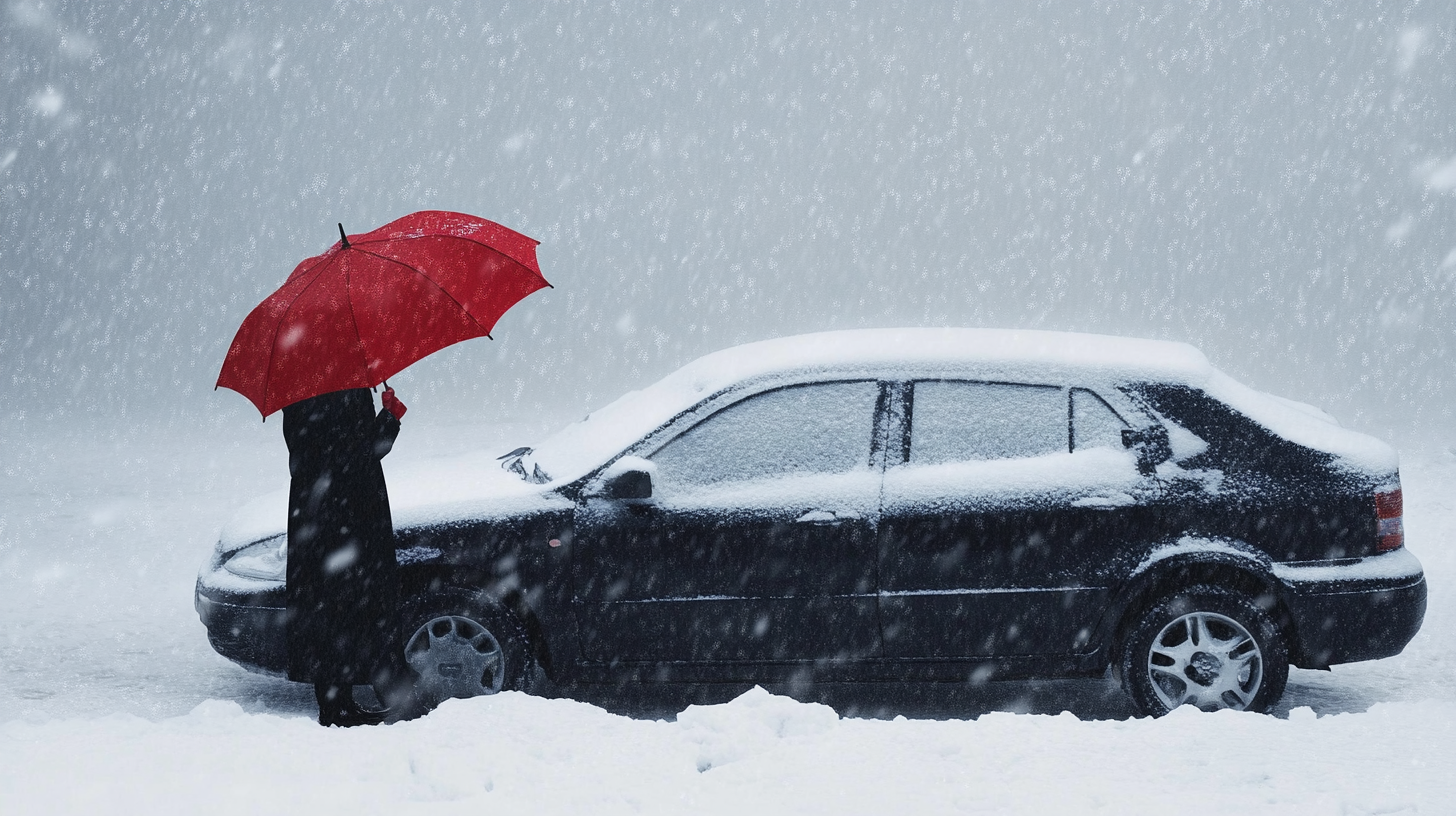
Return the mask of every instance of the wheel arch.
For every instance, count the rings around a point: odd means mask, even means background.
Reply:
[[[451,588],[474,594],[485,602],[515,617],[525,629],[528,653],[549,680],[556,680],[556,672],[545,630],[528,595],[519,585],[506,585],[494,580],[487,570],[449,565],[432,564],[403,568],[400,573],[402,598],[412,598],[422,594],[436,592]]]
[[[1194,539],[1186,537],[1175,544],[1151,549],[1122,581],[1099,627],[1100,640],[1107,647],[1100,650],[1110,666],[1118,666],[1124,635],[1138,614],[1160,598],[1177,590],[1198,585],[1214,585],[1242,593],[1272,617],[1286,643],[1291,661],[1297,663],[1302,656],[1299,637],[1283,584],[1274,576],[1267,556],[1248,545],[1223,539]]]

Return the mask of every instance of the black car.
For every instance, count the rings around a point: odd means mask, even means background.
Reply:
[[[1311,668],[1396,655],[1420,628],[1427,592],[1421,565],[1404,547],[1397,455],[1383,442],[1342,428],[1318,409],[1251,390],[1222,374],[1187,345],[1089,335],[1012,331],[915,329],[836,332],[753,343],[704,357],[643,391],[633,392],[535,447],[487,460],[458,459],[421,474],[389,473],[407,607],[405,651],[427,699],[526,687],[544,677],[559,684],[635,682],[950,681],[1102,675],[1111,668],[1142,712],[1160,714],[1180,705],[1265,711],[1282,695],[1290,664]],[[196,606],[217,652],[255,671],[283,671],[283,496],[279,493],[239,514],[198,576]]]

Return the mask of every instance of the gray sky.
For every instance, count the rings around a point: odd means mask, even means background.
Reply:
[[[416,366],[393,383],[423,417],[473,415],[490,422],[575,417],[704,353],[739,342],[833,327],[940,325],[1069,329],[1189,341],[1249,385],[1320,405],[1350,425],[1402,441],[1456,431],[1452,294],[1456,264],[1456,16],[1441,3],[752,3],[484,3],[420,4],[36,3],[5,4],[0,34],[0,378],[11,414],[37,421],[150,417],[189,423],[257,422],[243,397],[210,389],[241,318],[303,259],[336,241],[335,221],[358,233],[419,208],[455,209],[493,219],[541,240],[540,265],[556,288],[534,295],[500,321],[494,341],[474,340]]]

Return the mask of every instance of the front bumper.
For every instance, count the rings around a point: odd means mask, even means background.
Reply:
[[[1427,586],[1420,562],[1406,549],[1334,565],[1275,564],[1274,572],[1287,588],[1285,596],[1297,635],[1291,649],[1291,661],[1301,668],[1327,668],[1332,665],[1387,657],[1399,654],[1421,628],[1427,604]]]
[[[287,667],[287,652],[286,635],[287,611],[281,590],[248,594],[227,593],[205,587],[199,580],[194,599],[194,605],[201,621],[207,629],[209,642],[219,654],[251,671],[274,675],[285,675]]]

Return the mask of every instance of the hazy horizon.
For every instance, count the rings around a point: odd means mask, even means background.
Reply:
[[[1435,4],[1298,5],[1153,3],[921,4],[459,4],[398,8],[371,3],[179,5],[8,2],[0,16],[0,94],[0,378],[12,416],[23,422],[154,421],[212,426],[259,421],[246,399],[211,387],[240,319],[302,260],[337,240],[336,221],[359,233],[419,208],[470,211],[540,239],[540,266],[555,288],[533,295],[499,322],[494,341],[472,340],[391,380],[419,415],[515,424],[576,417],[705,353],[736,343],[808,331],[875,326],[981,326],[1086,331],[1187,341],[1251,386],[1324,407],[1347,425],[1395,440],[1450,439],[1456,430],[1452,293],[1456,278],[1456,19]]]

